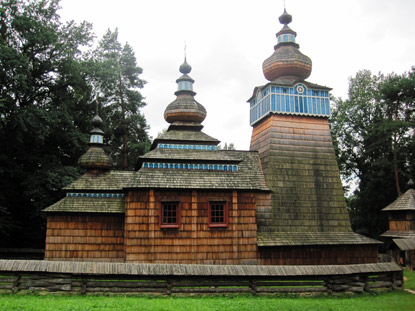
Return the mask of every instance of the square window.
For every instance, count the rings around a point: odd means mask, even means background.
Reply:
[[[162,202],[161,206],[159,220],[161,229],[162,228],[179,228],[180,226],[180,211],[179,202]]]
[[[209,219],[208,224],[209,222],[209,227],[228,227],[228,212],[227,203],[225,202],[209,202],[209,208],[208,215]]]

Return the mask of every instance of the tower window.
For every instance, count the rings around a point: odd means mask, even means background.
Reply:
[[[160,228],[179,228],[180,226],[180,209],[179,202],[162,202],[161,206],[159,220],[160,218]]]
[[[225,202],[209,202],[209,209],[208,213],[209,217],[209,227],[228,227],[228,212],[227,203]]]

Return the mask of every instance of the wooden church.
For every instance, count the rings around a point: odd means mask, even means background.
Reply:
[[[250,123],[253,128],[250,151],[218,150],[219,141],[202,131],[206,112],[205,108],[195,100],[190,65],[185,61],[180,67],[181,76],[178,80],[177,98],[165,108],[164,118],[170,124],[166,132],[154,140],[151,150],[138,159],[136,171],[112,171],[112,160],[103,150],[102,120],[96,115],[92,121],[93,127],[88,151],[79,160],[79,165],[87,171],[82,177],[64,188],[66,197],[44,210],[47,215],[47,226],[45,259],[54,260],[159,263],[210,264],[309,265],[377,263],[378,241],[352,233],[329,128],[329,88],[306,81],[311,72],[311,59],[299,52],[299,45],[295,42],[296,34],[288,25],[293,18],[285,11],[279,19],[283,27],[276,35],[278,40],[274,53],[263,62],[263,71],[268,83],[255,88],[250,100]]]
[[[389,230],[385,232],[381,235],[385,241],[387,253],[394,258],[394,260],[402,266],[407,268],[413,271],[415,268],[415,194],[414,183],[411,178],[408,183],[408,189],[404,194],[400,196],[393,202],[383,209],[382,211],[387,212],[389,217]]]

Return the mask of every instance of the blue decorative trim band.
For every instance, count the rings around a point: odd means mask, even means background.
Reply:
[[[206,170],[225,171],[229,171],[234,172],[238,171],[238,166],[236,165],[220,164],[203,164],[175,163],[162,163],[144,162],[143,165],[144,168],[148,168],[171,169],[179,169],[202,170]]]
[[[123,198],[124,196],[124,194],[118,193],[67,193],[66,196],[69,197],[80,197],[97,198]]]
[[[316,90],[307,88],[304,84],[300,83],[292,87],[269,86],[264,90],[258,90],[255,98],[250,103],[250,124],[252,125],[270,113],[273,112],[284,114],[309,115],[314,116],[330,116],[330,107],[329,92],[325,90]]]
[[[179,144],[164,144],[160,143],[159,145],[158,143],[158,148],[163,149],[175,149],[194,150],[217,150],[217,146],[209,145],[199,145]]]

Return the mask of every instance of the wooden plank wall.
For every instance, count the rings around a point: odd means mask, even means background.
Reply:
[[[415,213],[412,211],[392,211],[394,212],[389,212],[389,230],[394,231],[410,231],[415,230]]]
[[[273,247],[263,247],[259,248],[259,264],[270,265],[339,265],[372,263],[377,262],[377,253],[378,255],[377,245],[326,245],[324,246],[295,246]]]
[[[256,195],[252,193],[247,193],[232,191],[227,192],[211,191],[181,191],[155,190],[151,189],[147,191],[131,191],[126,199],[125,239],[126,262],[145,262],[195,264],[256,264],[257,250],[256,242],[257,230],[255,214]],[[159,225],[159,215],[162,201],[180,201],[181,215],[181,224],[179,229],[161,229]],[[225,228],[209,228],[208,223],[208,201],[227,201],[229,212],[229,226]]]
[[[48,215],[47,223],[45,259],[50,260],[96,261],[117,262],[124,262],[124,215]]]

